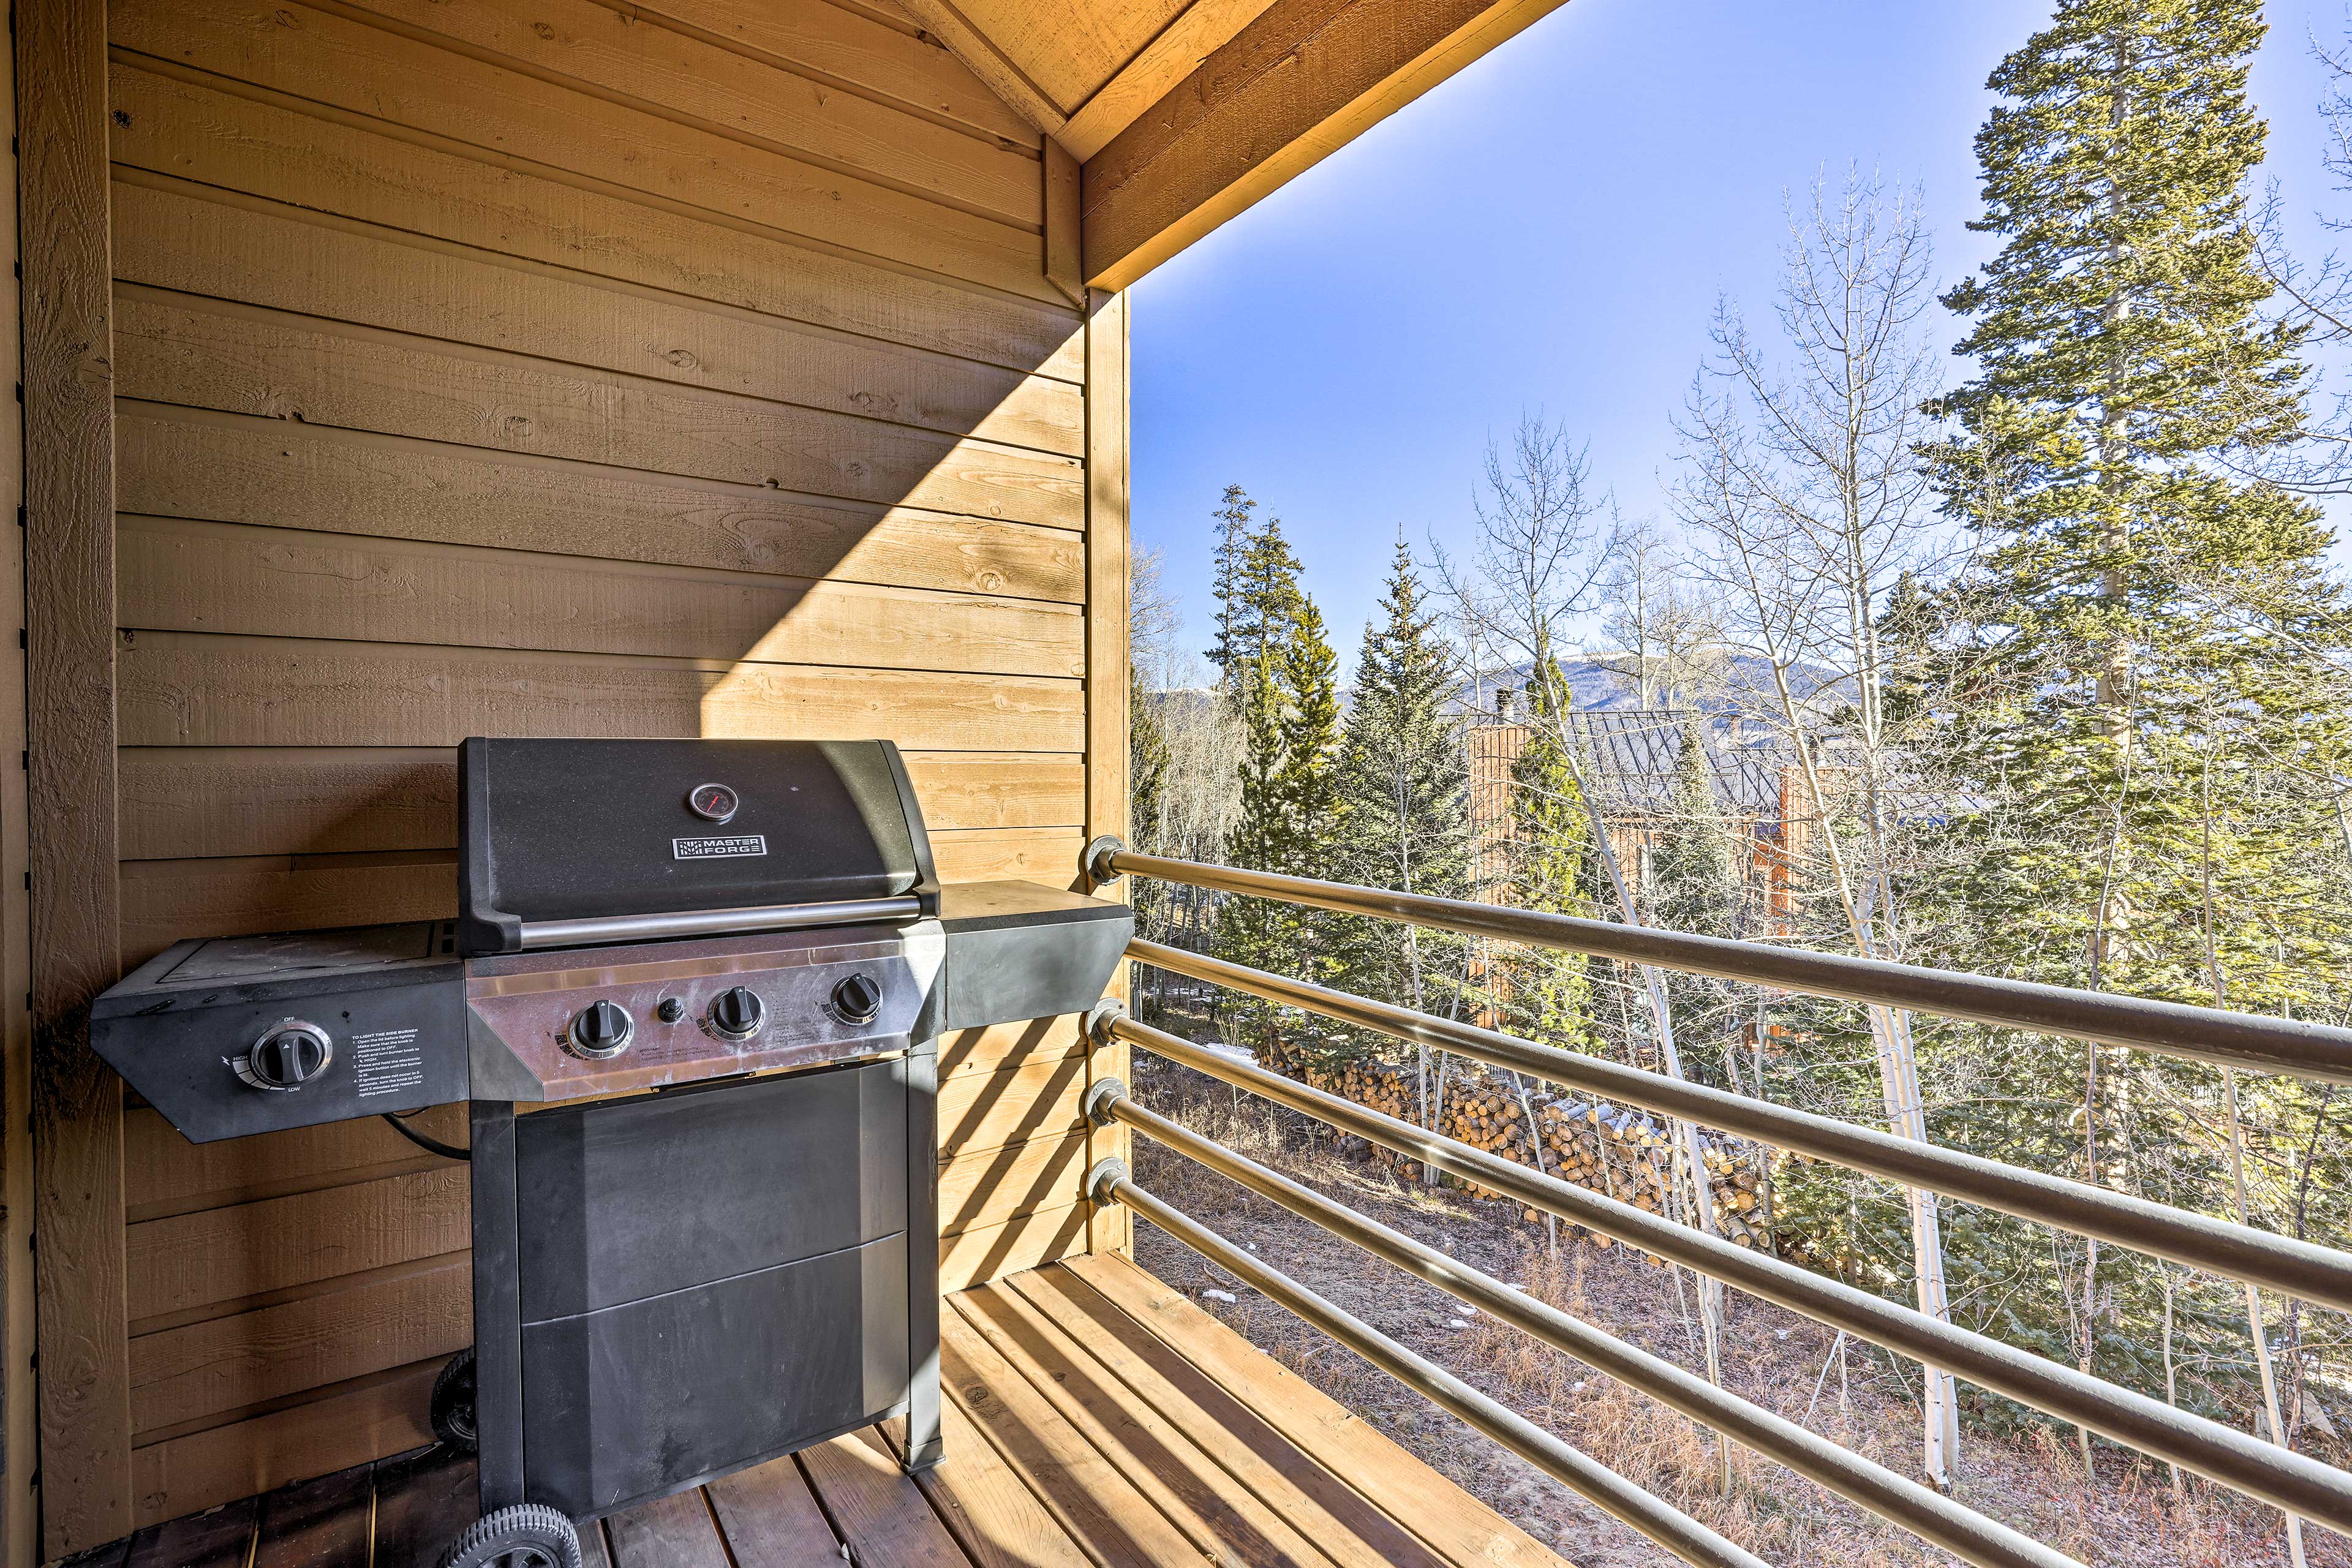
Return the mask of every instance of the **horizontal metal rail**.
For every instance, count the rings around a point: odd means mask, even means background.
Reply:
[[[1135,853],[1114,840],[1089,844],[1083,870],[1097,884],[1129,873],[1211,889],[1552,948],[1812,994],[2155,1051],[2188,1059],[2352,1085],[2352,1029],[2179,1004],[1461,900],[1429,897]]]
[[[1765,1562],[1431,1362],[1420,1356],[1139,1187],[1118,1160],[1105,1160],[1088,1173],[1088,1193],[1099,1203],[1119,1203],[1383,1371],[1525,1459],[1684,1561],[1709,1568],[1770,1568]]]
[[[2352,1474],[2122,1387],[1546,1174],[1148,1026],[1108,1007],[1097,1012],[1097,1029],[1471,1182],[1866,1340],[2346,1534],[2352,1534]]]
[[[1090,1089],[1086,1103],[1090,1119],[1125,1125],[1489,1314],[1763,1455],[1979,1568],[2083,1568],[2078,1561],[1838,1445],[1388,1226],[1379,1224],[1135,1102],[1118,1080],[1106,1079]]]
[[[2152,1201],[1646,1071],[1139,939],[1127,948],[1128,956],[1156,967],[1676,1118],[1796,1151],[1902,1184],[1933,1191],[2343,1310],[2352,1310],[2352,1254],[2158,1204]]]

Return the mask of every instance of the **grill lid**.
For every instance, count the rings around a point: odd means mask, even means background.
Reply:
[[[888,742],[677,740],[472,740],[460,747],[460,950],[469,955],[520,951],[526,924],[917,896],[929,908],[937,893],[927,837],[898,750]]]

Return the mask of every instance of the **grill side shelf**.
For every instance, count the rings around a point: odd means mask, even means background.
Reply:
[[[1119,903],[1019,881],[950,884],[941,889],[940,920],[947,939],[947,970],[942,1032],[1085,1012],[1099,1000],[1134,931],[1132,910]]]

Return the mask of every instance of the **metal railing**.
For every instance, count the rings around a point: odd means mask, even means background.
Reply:
[[[1147,1026],[1106,1001],[1087,1026],[1519,1202],[1798,1312],[2341,1532],[2352,1535],[2352,1475],[2232,1428]],[[2326,1304],[2352,1309],[2352,1257],[2336,1250],[1616,1064],[1139,940],[1128,956],[1177,973],[1784,1148]],[[2235,1014],[1136,855],[1114,840],[1097,840],[1083,857],[1087,879],[1098,884],[1128,874],[1837,997],[2144,1048],[2226,1065],[2352,1083],[2352,1031]],[[1363,1217],[1134,1103],[1118,1079],[1103,1079],[1087,1096],[1090,1118],[1126,1125],[1811,1479],[1973,1564],[2050,1567],[2074,1560],[1434,1250]],[[1753,1557],[1151,1196],[1115,1160],[1087,1177],[1096,1202],[1124,1204],[1689,1562],[1750,1563]]]
[[[2352,1085],[2352,1029],[1930,968],[1454,900],[1433,898],[1138,854],[1111,839],[1088,845],[1083,874],[1098,884],[1126,874],[1565,951],[1811,994],[2150,1050],[2213,1064]]]

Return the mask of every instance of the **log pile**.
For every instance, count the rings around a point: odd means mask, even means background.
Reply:
[[[1475,1147],[1620,1199],[1647,1212],[1680,1217],[1673,1191],[1675,1136],[1672,1123],[1643,1111],[1557,1095],[1530,1085],[1524,1103],[1510,1079],[1456,1062],[1448,1070],[1435,1131]],[[1720,1233],[1739,1246],[1771,1250],[1767,1152],[1755,1144],[1702,1129],[1701,1142]],[[1291,1068],[1313,1085],[1389,1115],[1420,1122],[1416,1074],[1407,1068],[1359,1060],[1328,1070],[1301,1063]],[[1476,1196],[1499,1199],[1502,1195],[1474,1185],[1468,1188]],[[1540,1223],[1541,1212],[1522,1208],[1525,1222]],[[1418,1178],[1418,1163],[1407,1162],[1407,1177]]]

